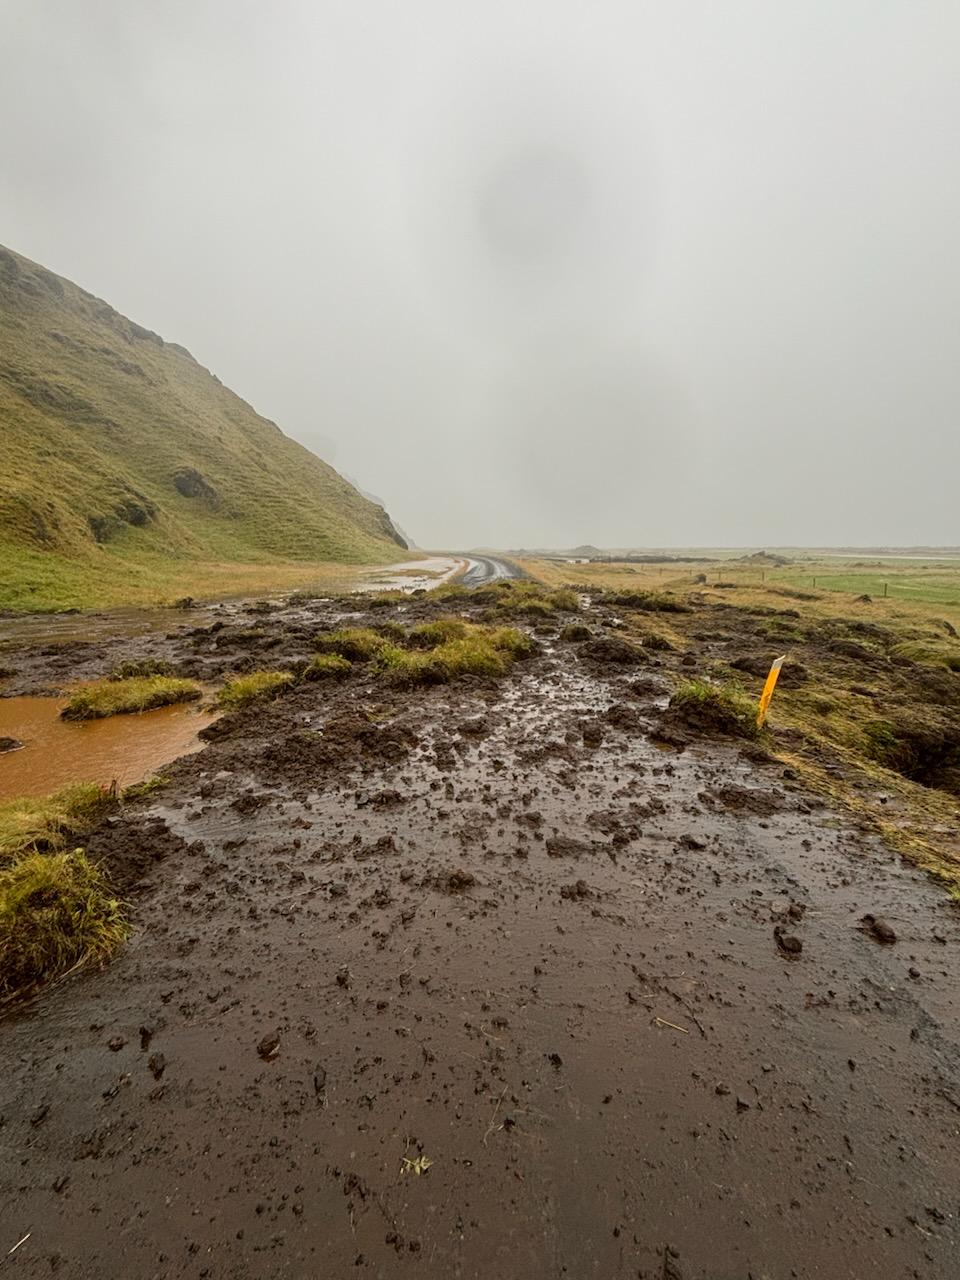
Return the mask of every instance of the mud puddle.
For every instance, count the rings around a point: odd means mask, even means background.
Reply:
[[[451,557],[429,557],[420,561],[413,561],[391,566],[372,575],[366,576],[361,582],[358,589],[365,591],[402,591],[408,593],[418,590],[431,590],[447,581],[463,569],[467,562],[461,558]]]
[[[26,795],[42,795],[75,782],[96,782],[106,786],[115,780],[122,787],[142,780],[179,756],[198,751],[204,745],[196,735],[215,715],[192,706],[170,706],[147,712],[84,722],[61,721],[59,713],[66,700],[46,697],[21,696],[0,698],[0,740],[7,738],[22,743],[22,747],[0,752],[0,801]]]

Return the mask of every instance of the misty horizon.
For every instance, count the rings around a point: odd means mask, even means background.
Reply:
[[[959,180],[955,156],[960,89],[953,66],[960,12],[943,4],[676,5],[528,6],[464,11],[423,1],[402,11],[291,4],[276,14],[245,4],[178,3],[153,11],[110,3],[44,3],[5,12],[3,241],[188,350],[231,389],[378,499],[419,545],[434,547],[948,547],[960,541],[953,509],[960,450]]]

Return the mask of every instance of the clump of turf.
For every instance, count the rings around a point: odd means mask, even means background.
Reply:
[[[304,678],[309,679],[336,679],[349,675],[353,669],[353,665],[350,660],[335,653],[321,653],[314,656],[303,672]]]
[[[686,727],[706,736],[738,736],[748,738],[755,738],[760,734],[756,723],[757,709],[738,689],[730,686],[716,686],[697,679],[681,684],[670,699],[669,709]]]
[[[620,591],[604,595],[604,602],[620,607],[635,609],[646,612],[660,612],[689,613],[693,612],[691,606],[665,593],[653,592]]]
[[[534,644],[530,637],[524,632],[512,627],[503,626],[484,629],[481,633],[492,646],[497,650],[505,652],[516,658],[529,656],[534,650]]]
[[[277,697],[294,682],[293,674],[287,671],[262,670],[235,677],[227,681],[217,693],[217,703],[228,709],[236,709],[258,700],[271,700]]]
[[[114,715],[141,712],[171,704],[199,699],[201,695],[201,688],[195,681],[159,675],[97,681],[75,692],[60,713],[62,718],[73,720],[99,719]]]
[[[377,656],[376,667],[378,673],[387,679],[402,684],[438,683],[442,678],[433,665],[434,651],[422,650],[412,650],[391,644],[384,644]]]
[[[960,729],[948,722],[938,723],[933,717],[926,721],[916,714],[911,717],[893,721],[877,720],[867,725],[865,729],[868,756],[906,778],[929,787],[940,787],[960,795]]]
[[[580,606],[578,595],[570,588],[546,589],[535,583],[512,580],[494,584],[487,588],[480,588],[475,595],[477,599],[490,598],[497,611],[502,614],[520,614],[531,617],[551,617],[558,611],[577,612]]]
[[[145,659],[141,660],[129,660],[122,662],[112,669],[109,675],[110,679],[115,681],[129,679],[135,677],[168,676],[173,675],[175,670],[171,663],[160,659]]]
[[[463,675],[493,677],[506,674],[515,659],[532,652],[532,643],[524,633],[509,627],[489,628],[464,625],[464,632],[427,649],[413,649],[387,644],[382,647],[376,659],[376,670],[387,679],[404,684],[444,683]]]
[[[107,960],[123,942],[127,931],[120,903],[112,896],[101,872],[80,849],[54,854],[26,854],[0,873],[0,995],[9,996],[44,979],[51,979],[84,962]]]
[[[0,804],[0,864],[26,853],[60,849],[69,835],[75,836],[88,828],[115,801],[110,792],[93,783],[84,783],[65,788],[49,796],[14,799]]]
[[[943,666],[955,672],[960,672],[960,646],[951,644],[947,641],[934,640],[930,641],[908,641],[895,645],[890,652],[894,657],[918,663]]]
[[[318,635],[315,639],[315,646],[318,652],[336,654],[353,662],[362,662],[367,661],[376,655],[384,644],[384,637],[371,628],[346,628]]]
[[[446,616],[427,623],[421,624],[412,628],[409,634],[409,643],[416,648],[432,649],[451,640],[464,638],[470,629],[468,624],[462,619]]]
[[[562,642],[569,643],[577,643],[591,639],[592,632],[589,627],[581,623],[573,623],[564,627],[560,633],[559,637]]]

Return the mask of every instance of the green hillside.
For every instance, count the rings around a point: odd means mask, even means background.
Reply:
[[[234,576],[245,588],[308,579],[312,562],[382,563],[397,559],[402,541],[383,508],[368,500],[328,465],[288,437],[228,389],[185,350],[129,320],[86,291],[10,251],[0,248],[0,609],[39,609],[140,601],[193,593],[194,586],[228,592]]]

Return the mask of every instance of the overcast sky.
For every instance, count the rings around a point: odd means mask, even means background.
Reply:
[[[955,0],[404,0],[255,0],[0,0],[0,241],[88,288],[131,317],[184,346],[259,410],[377,496],[424,546],[904,544],[960,543],[960,4]]]

